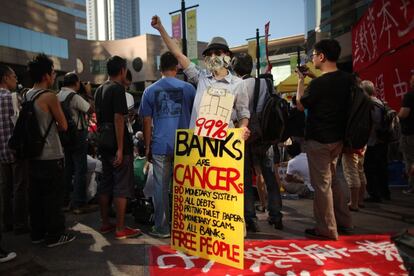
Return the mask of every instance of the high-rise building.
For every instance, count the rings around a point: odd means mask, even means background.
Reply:
[[[305,6],[305,27],[306,47],[309,52],[311,51],[314,44],[324,38],[333,38],[338,40],[342,47],[341,62],[346,62],[349,70],[351,66],[350,62],[352,54],[351,51],[351,31],[352,27],[366,11],[372,0],[304,0]]]
[[[75,16],[75,35],[77,39],[87,39],[87,34],[86,13],[86,0],[67,0],[63,1],[61,0],[57,1],[39,0],[35,0],[35,2],[52,9],[71,15]]]
[[[112,40],[129,38],[140,35],[139,0],[87,0],[87,11],[88,39],[93,40]]]

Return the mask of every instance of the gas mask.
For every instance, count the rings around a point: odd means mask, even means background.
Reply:
[[[230,64],[231,59],[229,56],[223,55],[219,55],[221,56],[213,56],[215,57],[207,56],[205,57],[205,61],[206,67],[209,71],[213,73],[218,71],[219,69],[224,68],[228,68]]]

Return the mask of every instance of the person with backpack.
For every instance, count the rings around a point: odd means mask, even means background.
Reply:
[[[99,231],[103,234],[115,231],[115,238],[119,239],[132,238],[140,235],[142,231],[125,226],[125,216],[127,204],[127,199],[134,197],[133,152],[133,145],[132,138],[127,129],[125,117],[128,113],[124,85],[127,72],[127,64],[126,60],[118,56],[111,56],[107,62],[107,71],[109,76],[108,80],[98,87],[95,93],[95,102],[98,130],[98,151],[101,156],[102,166],[102,177],[98,186],[99,203],[100,207],[102,224]],[[116,225],[110,222],[109,218],[110,202],[112,197],[116,208]]]
[[[313,48],[312,61],[316,68],[322,70],[322,76],[312,79],[305,91],[304,86],[304,79],[307,73],[296,70],[298,75],[297,106],[299,110],[307,110],[305,130],[306,150],[310,172],[311,184],[315,190],[314,199],[314,215],[316,223],[315,228],[305,229],[305,234],[314,238],[333,240],[338,240],[338,232],[349,232],[352,228],[352,222],[350,212],[347,205],[347,189],[336,177],[336,167],[339,156],[342,150],[346,127],[349,106],[343,103],[350,103],[351,89],[353,84],[351,75],[338,69],[336,63],[340,55],[341,49],[339,43],[333,39],[325,39],[316,43]]]
[[[245,150],[244,180],[245,190],[244,208],[246,227],[247,231],[258,232],[257,219],[255,209],[255,205],[254,192],[252,182],[252,170],[256,170],[256,175],[263,175],[264,181],[267,189],[268,199],[267,207],[269,212],[268,222],[277,229],[283,229],[282,216],[281,210],[282,204],[279,186],[273,172],[273,160],[269,159],[266,153],[272,144],[268,143],[263,143],[257,132],[252,132],[246,143]],[[248,95],[249,99],[249,110],[252,117],[262,112],[268,93],[273,93],[273,90],[268,92],[268,86],[265,78],[259,79],[255,79],[250,76],[253,66],[252,58],[249,54],[241,53],[233,57],[231,64],[234,71],[237,75],[243,79],[242,86]],[[255,102],[255,88],[257,80],[259,81],[259,92],[257,102]],[[255,129],[251,124],[259,123],[252,118],[249,122],[249,129]]]
[[[63,79],[63,85],[57,96],[60,102],[68,124],[68,131],[59,134],[64,148],[65,162],[65,186],[66,190],[65,195],[67,202],[72,190],[72,197],[69,203],[71,209],[74,214],[81,214],[94,211],[94,207],[87,204],[86,188],[87,186],[86,180],[87,172],[87,129],[88,125],[86,116],[94,111],[91,104],[78,94],[80,87],[80,79],[76,73],[70,72],[65,75]]]
[[[407,170],[409,188],[403,192],[407,194],[414,194],[414,74],[412,74],[410,80],[410,86],[411,90],[403,96],[401,107],[398,116],[401,122],[401,131],[402,133],[400,143],[400,149],[403,154],[405,164],[406,172]]]
[[[367,184],[366,188],[369,196],[365,201],[368,202],[380,202],[384,199],[390,200],[390,191],[388,185],[388,141],[381,136],[381,132],[384,128],[383,123],[383,119],[386,111],[385,110],[384,103],[375,96],[375,86],[371,81],[365,80],[361,82],[361,87],[370,97],[373,104],[371,113],[372,123],[372,127],[365,154],[364,168]]]
[[[68,243],[76,239],[73,234],[65,232],[65,218],[62,210],[64,193],[64,173],[63,148],[60,141],[58,131],[66,131],[68,127],[66,119],[55,93],[50,88],[54,83],[56,75],[54,68],[53,61],[44,54],[40,54],[28,63],[28,71],[34,83],[33,87],[26,94],[23,101],[32,105],[37,121],[37,128],[42,138],[43,144],[38,156],[32,156],[29,161],[29,175],[30,179],[29,186],[30,216],[31,234],[32,243],[38,244],[44,241],[47,247],[54,247]],[[22,133],[31,137],[32,142],[38,140],[33,133]],[[16,125],[16,129],[20,119],[24,117],[23,111],[26,109],[23,107]],[[28,145],[34,148],[35,145]]]

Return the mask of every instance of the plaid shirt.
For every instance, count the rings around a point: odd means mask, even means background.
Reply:
[[[8,141],[12,134],[14,127],[11,118],[14,114],[11,92],[3,88],[0,88],[0,163],[12,163],[16,161],[14,153],[8,146]]]

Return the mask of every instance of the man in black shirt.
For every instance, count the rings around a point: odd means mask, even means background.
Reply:
[[[351,218],[346,199],[346,187],[336,180],[336,166],[338,158],[342,150],[342,145],[346,124],[346,117],[350,93],[350,88],[352,79],[350,74],[338,70],[336,63],[339,57],[341,49],[339,43],[331,38],[315,43],[312,60],[316,68],[322,70],[322,75],[312,80],[306,90],[304,90],[304,78],[307,72],[303,74],[298,69],[297,109],[302,110],[306,109],[307,115],[305,131],[306,144],[305,148],[307,152],[311,183],[315,190],[314,205],[315,228],[305,230],[306,234],[315,237],[333,240],[338,240],[338,231],[349,231],[352,226]]]
[[[407,173],[409,176],[409,189],[403,191],[408,194],[414,194],[414,177],[413,173],[414,161],[414,74],[411,75],[410,83],[411,91],[405,94],[402,101],[401,108],[398,115],[400,119],[402,135],[400,143],[400,149],[403,154]]]
[[[133,147],[132,138],[127,131],[125,117],[129,113],[126,102],[125,89],[123,85],[125,80],[127,71],[126,64],[126,60],[118,56],[112,56],[107,63],[107,68],[109,80],[102,84],[96,91],[95,96],[98,131],[102,136],[105,128],[114,139],[114,143],[113,147],[106,145],[106,148],[98,143],[98,149],[101,157],[103,172],[102,179],[98,187],[99,201],[101,212],[102,225],[100,229],[100,233],[107,233],[116,230],[115,239],[122,239],[139,235],[141,232],[137,229],[126,227],[124,222],[127,199],[133,196]],[[116,225],[110,223],[108,214],[109,208],[109,203],[112,195],[116,206],[116,216],[117,220]]]

